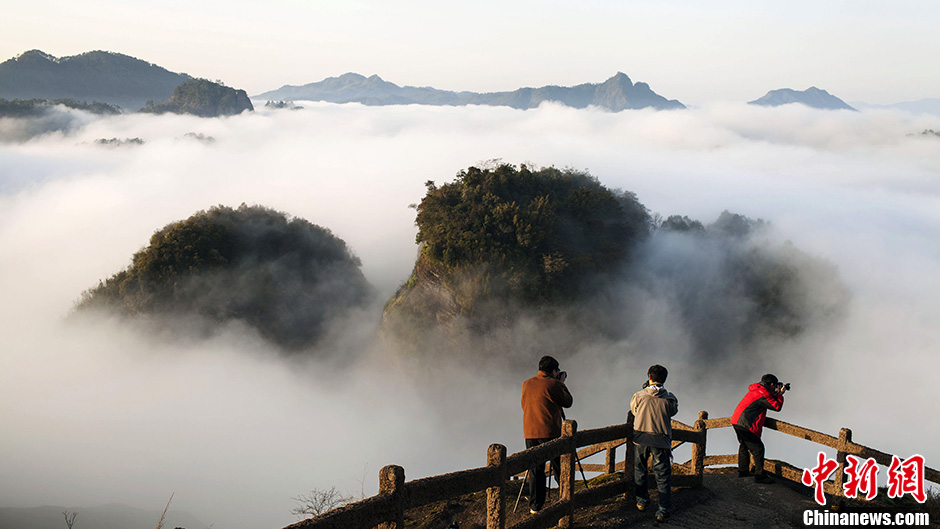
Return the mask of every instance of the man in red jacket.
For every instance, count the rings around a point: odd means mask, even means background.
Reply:
[[[545,356],[540,359],[538,374],[522,383],[521,405],[523,410],[523,425],[526,448],[530,448],[554,439],[560,437],[563,417],[562,408],[572,407],[573,399],[565,384],[567,374],[559,369],[559,362],[551,356]],[[545,462],[541,462],[529,469],[529,497],[530,513],[537,513],[544,505],[546,489],[544,470]],[[557,458],[552,460],[552,471],[559,480],[560,465]]]
[[[783,395],[786,389],[773,374],[765,374],[759,383],[750,384],[747,393],[738,405],[731,418],[731,423],[739,440],[738,471],[739,478],[749,476],[749,454],[753,456],[755,465],[755,482],[770,484],[775,482],[764,471],[764,445],[760,438],[765,420],[767,410],[781,411],[784,400]]]

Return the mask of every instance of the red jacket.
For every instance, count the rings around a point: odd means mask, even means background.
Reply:
[[[748,430],[760,437],[762,432],[767,410],[781,411],[784,400],[783,395],[776,393],[771,393],[766,387],[759,383],[753,383],[748,388],[748,392],[740,402],[731,417],[731,424]]]
[[[522,388],[521,401],[523,412],[523,420],[524,438],[529,439],[546,439],[555,438],[561,436],[562,416],[561,408],[567,408],[572,405],[573,399],[565,384],[546,373],[540,372],[535,376],[525,381]]]

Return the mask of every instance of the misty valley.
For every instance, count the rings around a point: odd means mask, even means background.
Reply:
[[[826,432],[847,425],[875,446],[936,461],[940,456],[926,439],[940,434],[940,427],[921,418],[936,406],[925,397],[939,333],[940,154],[937,117],[894,110],[826,111],[802,106],[719,105],[675,111],[627,110],[618,113],[546,103],[524,110],[503,106],[378,106],[299,101],[215,117],[167,112],[108,113],[59,102],[0,120],[0,253],[5,366],[0,375],[0,418],[16,435],[4,436],[4,474],[23,478],[0,480],[0,496],[12,506],[62,505],[92,515],[92,507],[118,502],[152,514],[174,493],[171,509],[192,515],[179,524],[279,528],[294,521],[292,498],[311,490],[334,490],[346,498],[374,495],[376,471],[392,462],[408,469],[410,479],[479,466],[489,443],[523,450],[518,389],[545,353],[560,359],[575,402],[570,414],[584,429],[620,423],[653,362],[669,367],[669,387],[682,403],[677,419],[690,424],[700,409],[727,416],[749,383],[772,371],[795,384],[782,419]],[[774,442],[774,456],[801,462],[800,446]],[[736,441],[715,434],[708,446],[729,454]],[[928,409],[904,406],[897,383]],[[219,93],[217,97],[237,105],[237,94]]]

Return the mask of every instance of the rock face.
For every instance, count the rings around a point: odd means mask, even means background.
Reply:
[[[0,98],[11,99],[71,99],[79,101],[97,101],[109,103],[130,111],[134,111],[144,106],[148,100],[162,101],[171,96],[175,87],[191,77],[185,74],[175,73],[153,64],[125,55],[103,51],[94,51],[74,56],[57,58],[38,50],[31,50],[0,64]]]
[[[750,104],[764,106],[779,106],[794,103],[799,103],[814,108],[829,110],[857,110],[839,98],[825,91],[815,87],[811,87],[801,92],[790,89],[781,89],[769,91],[766,95],[756,100],[748,102]]]
[[[176,87],[172,95],[166,102],[158,104],[149,104],[141,111],[151,113],[164,113],[169,112],[181,114],[191,114],[203,117],[214,117],[240,114],[244,111],[253,111],[253,105],[244,90],[239,90],[203,79],[191,79]]]
[[[600,84],[584,84],[571,87],[548,86],[537,88],[523,88],[509,92],[478,93],[445,91],[427,87],[401,86],[385,81],[376,75],[368,77],[353,73],[348,73],[341,76],[301,86],[285,86],[279,89],[259,94],[257,98],[273,100],[307,100],[340,103],[357,102],[368,105],[420,104],[427,105],[477,105],[508,106],[520,109],[534,108],[545,101],[555,101],[574,108],[598,107],[615,112],[627,109],[653,108],[661,110],[686,108],[678,100],[669,100],[657,94],[645,83],[633,83],[627,75],[619,73]]]
[[[182,329],[208,335],[229,323],[237,322],[255,329],[263,337],[287,351],[298,351],[317,344],[334,320],[372,300],[374,292],[361,272],[359,260],[350,253],[345,243],[326,229],[263,207],[243,205],[236,209],[221,206],[197,213],[185,220],[169,224],[153,235],[148,246],[134,255],[130,266],[83,294],[76,310],[103,310],[128,318],[144,319],[155,324],[160,331]]]

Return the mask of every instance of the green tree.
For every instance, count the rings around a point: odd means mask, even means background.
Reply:
[[[236,209],[219,206],[197,213],[185,220],[172,223],[153,234],[148,246],[135,254],[129,267],[84,293],[78,304],[78,310],[103,309],[129,316],[147,314],[179,315],[196,314],[211,322],[240,320],[256,328],[263,336],[287,349],[300,349],[315,343],[321,336],[329,320],[369,301],[374,292],[360,271],[360,261],[350,252],[345,243],[326,229],[267,208],[243,205]]]
[[[450,274],[475,273],[480,292],[498,292],[507,289],[509,295],[531,303],[551,302],[573,298],[589,276],[611,270],[627,261],[632,244],[647,235],[649,216],[633,194],[608,190],[586,172],[548,168],[533,171],[524,165],[519,168],[504,164],[491,169],[470,168],[460,172],[454,182],[438,186],[428,181],[426,195],[417,208],[418,243],[422,244],[422,255]]]

